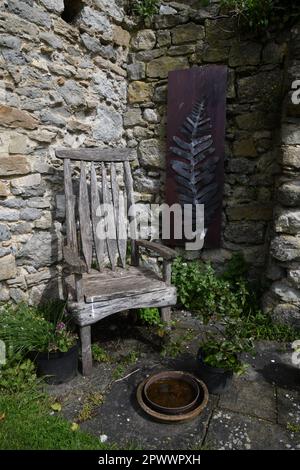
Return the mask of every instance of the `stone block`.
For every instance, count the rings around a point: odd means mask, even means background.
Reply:
[[[147,66],[146,72],[148,77],[153,78],[167,78],[169,72],[175,70],[181,69],[185,69],[189,67],[188,59],[184,57],[166,57],[162,57],[152,60]]]
[[[9,279],[13,278],[16,274],[17,270],[16,268],[15,257],[10,254],[1,258],[0,267],[0,281]]]
[[[136,62],[132,64],[129,64],[127,67],[127,72],[129,80],[140,80],[145,78],[146,74],[145,70],[146,70],[145,64],[142,62]]]
[[[12,155],[7,157],[1,156],[0,159],[0,176],[21,175],[30,173],[31,167],[28,158],[22,155]]]
[[[187,43],[194,43],[205,38],[205,30],[203,26],[194,23],[190,23],[182,25],[178,26],[171,30],[172,42],[175,45]]]
[[[258,65],[260,62],[261,53],[262,47],[260,43],[250,42],[246,42],[238,41],[232,45],[230,50],[229,59],[229,66],[233,67],[251,65]]]
[[[0,105],[0,124],[9,127],[15,128],[20,127],[26,129],[34,129],[38,127],[38,120],[32,116],[28,112],[19,109],[4,105]]]
[[[238,95],[240,100],[248,102],[258,101],[266,103],[269,107],[269,109],[276,107],[277,110],[280,101],[282,90],[282,83],[283,75],[281,70],[275,70],[273,71],[262,72],[248,77],[243,77],[238,80]]]
[[[156,139],[149,139],[147,140],[142,140],[139,145],[138,154],[139,161],[141,165],[147,167],[164,168],[165,164],[164,146],[162,142],[161,142]]]
[[[283,166],[290,167],[297,169],[300,169],[300,147],[299,145],[297,146],[283,146],[282,149],[282,162]]]
[[[23,1],[15,0],[9,0],[7,7],[9,11],[22,18],[23,18],[29,22],[34,23],[40,26],[46,27],[47,29],[51,29],[51,18],[48,13],[44,11],[36,6],[32,7]]]
[[[0,241],[6,241],[10,239],[11,237],[11,233],[8,226],[3,224],[0,224]]]
[[[141,125],[145,124],[144,120],[143,120],[140,108],[131,108],[125,112],[123,119],[124,119],[124,126],[127,127],[132,127],[137,125]]]
[[[129,103],[140,103],[147,102],[151,101],[153,93],[153,86],[151,83],[147,83],[140,81],[135,81],[131,83],[130,82],[128,89],[128,97]]]
[[[128,47],[129,45],[130,40],[130,36],[129,32],[125,30],[119,26],[115,25],[113,25],[112,37],[112,41],[116,44],[120,46]]]
[[[113,108],[102,105],[97,108],[97,115],[93,124],[93,135],[94,139],[99,140],[103,140],[107,142],[115,141],[121,138],[123,129],[123,123],[121,114]]]
[[[234,243],[245,243],[249,245],[254,245],[263,243],[265,235],[266,224],[263,222],[245,221],[240,222],[231,222],[226,225],[224,234],[226,239]]]
[[[24,187],[29,187],[36,186],[41,184],[41,175],[37,173],[25,176],[19,178],[15,178],[11,180],[11,185],[13,188]]]
[[[270,250],[273,257],[278,260],[284,262],[291,261],[300,258],[300,239],[294,236],[286,235],[281,235],[274,238],[271,243],[271,248]]]
[[[257,156],[257,152],[255,143],[253,138],[252,137],[248,139],[238,140],[235,141],[233,147],[233,152],[235,156],[242,157],[255,157]]]
[[[35,269],[42,267],[51,265],[60,260],[62,256],[61,251],[61,243],[57,236],[55,232],[41,231],[39,232],[35,232],[18,252],[17,251],[18,264],[31,264]]]
[[[52,12],[58,13],[62,13],[64,9],[64,0],[41,0],[41,2],[45,7],[47,9]]]
[[[288,303],[294,305],[294,304],[300,306],[300,290],[294,289],[296,288],[291,287],[286,283],[284,282],[278,281],[272,284],[271,291],[284,303]]]
[[[131,41],[131,46],[134,51],[147,50],[153,49],[155,47],[156,41],[156,36],[154,31],[150,29],[144,29],[146,30],[142,30],[138,31]]]
[[[275,219],[275,228],[276,232],[280,233],[284,233],[297,235],[300,231],[300,210],[293,209],[295,210],[281,210],[276,214]]]

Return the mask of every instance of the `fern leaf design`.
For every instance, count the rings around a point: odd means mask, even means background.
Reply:
[[[204,221],[205,228],[207,228],[214,216],[216,210],[220,205],[220,200],[218,192],[218,185],[216,181],[215,172],[219,157],[213,155],[215,151],[213,144],[213,139],[210,132],[211,128],[211,119],[206,116],[206,105],[205,100],[196,103],[191,112],[186,118],[180,130],[183,137],[175,136],[173,138],[174,145],[169,148],[175,157],[170,164],[175,173],[175,177],[177,188],[178,201],[182,204],[191,204],[195,206],[198,204],[205,204]],[[193,212],[193,220],[195,217],[195,209]]]

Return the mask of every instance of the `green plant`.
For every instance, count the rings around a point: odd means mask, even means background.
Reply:
[[[246,280],[246,265],[241,256],[237,254],[227,265],[223,275],[217,275],[211,266],[195,261],[188,263],[177,257],[173,265],[172,281],[176,285],[179,302],[187,309],[202,317],[207,322],[214,322],[218,321],[237,333],[235,337],[262,340],[271,340],[291,342],[299,338],[299,331],[287,325],[276,324],[272,322],[271,316],[260,309],[258,291]]]
[[[136,0],[132,2],[132,12],[143,19],[150,18],[155,14],[158,13],[160,0]]]
[[[0,372],[0,389],[1,393],[17,393],[22,392],[29,389],[32,393],[37,387],[39,383],[36,375],[35,368],[34,364],[28,359],[22,361],[18,360],[14,360],[10,359],[7,364],[1,367]]]
[[[140,319],[144,322],[152,326],[156,326],[161,327],[163,326],[158,308],[141,308],[137,310],[137,314]]]
[[[97,344],[93,344],[92,347],[92,356],[95,361],[102,363],[106,363],[110,362],[110,358],[107,352],[101,347]]]
[[[113,372],[112,376],[114,380],[118,380],[119,379],[124,375],[126,368],[124,364],[120,364],[116,366]]]
[[[0,338],[14,354],[25,354],[32,351],[39,352],[48,352],[57,351],[66,352],[76,343],[77,335],[70,329],[70,319],[65,316],[65,304],[59,301],[54,301],[47,304],[42,307],[31,307],[24,303],[20,303],[17,307],[7,306],[0,307]]]
[[[235,14],[239,19],[243,21],[247,24],[253,29],[257,29],[264,28],[268,26],[273,6],[273,0],[222,0],[221,4]]]
[[[288,422],[287,425],[287,430],[289,430],[291,432],[296,433],[300,433],[300,424],[297,424]]]
[[[181,258],[177,258],[173,264],[172,271],[172,282],[176,285],[177,289],[178,299],[184,308],[199,313],[207,320],[216,315],[224,315],[231,312],[237,315],[240,311],[245,300],[244,298],[245,294],[242,290],[237,294],[233,291],[229,281],[216,276],[215,272],[211,266],[197,261],[189,262],[184,262]]]
[[[206,364],[212,367],[225,369],[226,370],[230,370],[239,375],[245,371],[245,365],[240,362],[238,355],[248,349],[247,348],[245,342],[240,340],[237,342],[233,339],[228,339],[220,340],[212,338],[201,344],[201,350],[203,354],[203,359]]]
[[[172,339],[169,339],[163,348],[161,352],[161,356],[164,357],[170,357],[174,358],[180,355],[183,351],[188,343],[194,338],[196,334],[194,330],[190,329],[188,329],[185,333],[176,338]]]
[[[237,17],[241,26],[249,28],[256,31],[261,31],[266,29],[270,26],[282,27],[299,17],[300,9],[298,0],[222,0],[221,4],[224,9]]]

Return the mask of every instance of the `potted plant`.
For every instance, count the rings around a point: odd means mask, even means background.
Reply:
[[[234,334],[227,335],[227,328],[223,334],[213,335],[208,335],[208,338],[201,344],[197,354],[198,374],[206,384],[210,393],[221,393],[225,390],[233,376],[234,373],[240,375],[246,371],[246,365],[240,361],[240,353],[252,350],[252,343],[250,340],[242,339]]]
[[[30,307],[25,304],[19,304],[17,308],[9,307],[2,307],[0,314],[0,339],[5,342],[7,346],[13,353],[28,356],[34,361],[37,367],[37,372],[39,376],[44,376],[47,382],[53,384],[57,384],[65,382],[73,378],[77,373],[78,359],[78,336],[72,329],[70,325],[70,318],[66,315],[65,306],[61,301],[50,302],[47,306],[38,308]]]

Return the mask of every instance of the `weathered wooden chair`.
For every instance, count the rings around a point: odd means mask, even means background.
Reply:
[[[98,225],[104,216],[98,211],[101,203],[112,203],[115,220],[120,217],[122,223],[119,194],[123,194],[128,208],[134,207],[133,184],[130,166],[131,154],[129,149],[56,149],[56,156],[64,161],[64,186],[66,206],[66,243],[63,250],[64,259],[70,275],[65,278],[68,291],[67,307],[75,323],[79,325],[82,351],[82,368],[84,376],[90,374],[92,367],[91,338],[91,324],[117,312],[144,307],[159,307],[163,321],[169,323],[171,314],[170,306],[176,304],[176,289],[171,284],[171,261],[177,255],[175,251],[158,243],[133,239],[132,235],[128,244],[125,231],[121,229],[127,224],[116,223],[116,236],[103,240],[96,235]],[[163,274],[161,278],[151,270],[139,265],[139,246],[153,251],[163,258]],[[135,230],[135,219],[132,214],[128,218],[131,230]],[[131,261],[130,266],[126,265],[127,248],[129,244]],[[76,177],[79,182],[79,191],[74,191]],[[123,178],[123,184],[118,182],[117,175]],[[97,270],[93,259],[98,261]],[[77,160],[72,171],[73,162]]]

